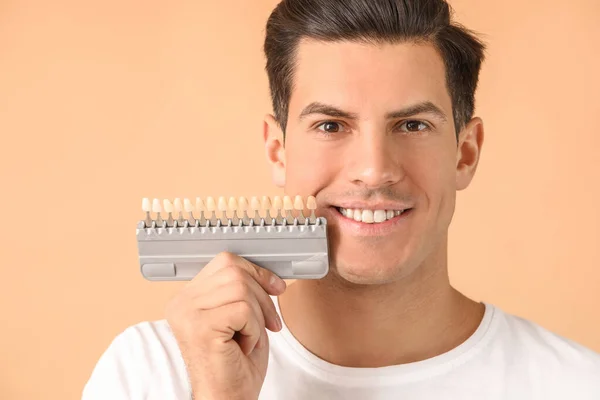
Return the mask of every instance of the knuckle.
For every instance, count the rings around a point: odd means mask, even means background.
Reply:
[[[248,299],[251,295],[251,290],[247,283],[243,281],[237,281],[232,284],[232,289],[236,298],[243,299]]]
[[[226,265],[236,264],[235,263],[236,256],[232,254],[232,253],[224,251],[225,252],[218,253],[215,258],[216,259],[220,262]]]
[[[245,278],[244,273],[240,268],[234,265],[230,265],[224,268],[224,272],[229,280],[235,282],[244,281]]]
[[[242,301],[238,303],[237,304],[237,309],[236,311],[246,319],[248,320],[252,318],[253,318],[253,314],[254,312],[251,305],[247,302],[246,301]]]

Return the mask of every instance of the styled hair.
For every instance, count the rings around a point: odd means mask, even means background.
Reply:
[[[264,49],[267,60],[266,64],[274,115],[285,135],[294,76],[295,56],[299,42],[303,39],[312,39],[325,42],[347,41],[375,44],[409,42],[434,45],[444,61],[447,88],[452,101],[453,115],[457,135],[473,116],[475,105],[475,94],[481,65],[484,59],[485,46],[472,31],[453,21],[451,6],[444,0],[282,0],[272,12],[267,22]]]

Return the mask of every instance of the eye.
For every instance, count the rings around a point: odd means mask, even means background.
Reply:
[[[400,129],[404,131],[411,133],[417,133],[430,128],[429,125],[422,121],[416,120],[408,120],[399,125]]]
[[[337,122],[329,121],[327,121],[317,126],[318,127],[316,128],[325,133],[337,133],[343,131],[344,129],[343,125]]]

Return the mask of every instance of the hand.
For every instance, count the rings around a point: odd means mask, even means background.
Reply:
[[[193,398],[197,400],[211,399],[257,399],[266,375],[269,350],[268,337],[265,328],[275,332],[281,329],[281,320],[269,295],[279,295],[286,290],[286,283],[273,273],[231,253],[220,253],[179,293],[167,305],[167,319],[177,341],[187,368],[192,387]]]

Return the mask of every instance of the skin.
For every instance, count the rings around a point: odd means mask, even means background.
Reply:
[[[456,137],[450,96],[447,90],[443,60],[432,45],[426,44],[373,44],[304,40],[299,44],[284,145],[283,133],[273,115],[267,115],[264,124],[265,147],[274,182],[290,195],[316,195],[319,215],[328,218],[331,248],[330,274],[320,280],[298,280],[279,296],[282,317],[292,333],[310,352],[331,363],[353,367],[378,367],[418,361],[447,352],[466,340],[481,322],[485,306],[465,297],[450,285],[447,268],[448,229],[453,216],[457,191],[467,188],[475,174],[483,142],[483,124],[480,118],[472,118]],[[368,209],[411,209],[402,216],[379,225],[353,222],[337,212],[339,207]],[[398,112],[420,104],[427,104],[429,109],[416,112]]]

